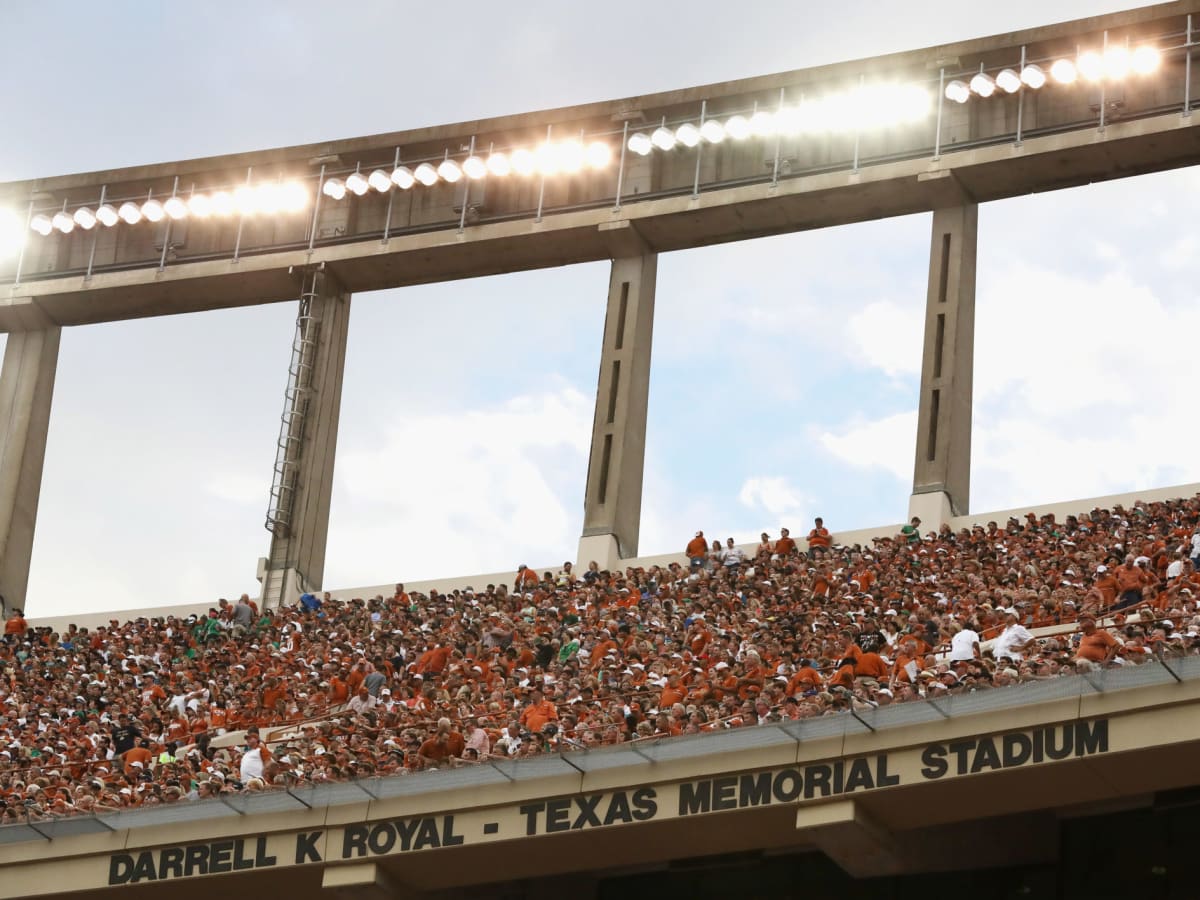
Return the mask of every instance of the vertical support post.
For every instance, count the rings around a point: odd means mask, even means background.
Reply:
[[[692,195],[693,199],[698,198],[701,169],[703,141],[701,137],[696,146],[696,158],[694,174],[693,192]],[[703,99],[700,114],[699,127],[702,128],[706,119],[706,109],[707,101]]]
[[[1016,136],[1015,143],[1018,147],[1022,145],[1023,131],[1023,115],[1024,99],[1026,92],[1023,82],[1018,91],[1018,104],[1017,113]],[[1018,71],[1019,75],[1024,72],[1026,61],[1026,48],[1023,44],[1021,50],[1020,67]]]
[[[85,275],[85,282],[91,280],[93,272],[94,262],[97,247],[98,237],[101,229],[93,226],[93,232],[86,274]],[[104,205],[106,198],[106,185],[102,185],[98,208]]]
[[[853,162],[852,172],[857,174],[859,170],[860,147],[861,119],[855,123]],[[859,93],[862,94],[865,76],[860,73],[859,84]]]
[[[25,608],[31,557],[61,333],[59,326],[44,322],[32,330],[9,332],[0,377],[0,591],[9,609]]]
[[[939,85],[937,106],[936,123],[935,143],[933,159],[935,161],[940,160],[940,145],[942,130],[943,112],[945,97],[945,68],[942,67],[939,73]]]
[[[235,263],[239,262],[240,247],[245,217],[244,211],[239,211],[238,225],[236,235],[234,252],[232,261]],[[252,177],[252,167],[247,167],[246,186],[249,187]]]
[[[657,261],[657,255],[647,251],[642,255],[614,259],[611,270],[584,507],[584,523],[578,558],[581,566],[593,559],[610,569],[621,559],[637,556],[639,532],[650,372]]]
[[[388,201],[385,219],[385,223],[381,243],[385,245],[388,243],[390,236],[390,227],[392,216],[394,200],[397,189],[394,187],[388,191]],[[400,167],[400,147],[395,148],[393,172]]]
[[[920,516],[926,527],[938,527],[951,516],[967,515],[969,507],[974,323],[978,207],[974,202],[934,211],[929,270],[913,493],[910,502],[910,515]]]
[[[308,247],[308,253],[310,256],[313,251],[322,199],[325,179],[326,165],[322,164],[317,182],[313,213],[310,224]]]
[[[1191,117],[1191,97],[1190,93],[1191,87],[1193,21],[1192,14],[1187,15],[1185,50],[1185,60],[1183,117]]]
[[[628,137],[629,124],[627,120],[623,126],[621,149],[619,160],[615,202],[613,210],[615,212],[620,211],[624,176]]]
[[[159,272],[165,271],[165,263],[169,251],[172,226],[173,220],[169,214],[166,218],[163,241],[163,247],[160,259]],[[171,198],[176,198],[178,191],[178,176],[175,176],[173,186]]]
[[[18,256],[14,279],[14,286],[19,285],[21,277],[25,255],[25,251],[29,238],[29,233],[31,229],[32,213],[35,203],[31,200],[28,205],[23,237],[19,251]]]
[[[465,231],[465,222],[469,200],[471,180],[470,176],[464,173],[463,180],[464,185],[463,196],[458,233],[461,234]],[[475,148],[475,137],[473,134],[470,141],[469,157],[473,157]]]
[[[1101,78],[1099,83],[1100,87],[1099,102],[1099,130],[1104,131],[1106,123],[1106,85],[1107,79]],[[1102,58],[1106,58],[1108,46],[1108,33],[1107,30],[1103,32],[1102,53]]]
[[[544,172],[540,176],[539,194],[537,212],[535,221],[539,223],[542,221],[545,189],[546,183],[546,176]],[[551,141],[552,131],[552,125],[547,125],[546,146],[549,147]]]
[[[781,158],[781,148],[782,136],[780,132],[780,126],[785,100],[785,89],[781,88],[779,94],[779,99],[777,111],[774,155],[772,179],[772,186],[776,187],[778,184]]]
[[[274,527],[263,582],[263,603],[268,606],[293,603],[304,590],[320,590],[323,577],[347,341],[351,297],[328,272],[318,269],[305,272],[305,298],[300,302],[301,313],[313,318],[304,332],[313,346],[300,348],[300,366],[310,367],[302,384],[289,386],[284,415],[286,424],[300,418],[300,424],[292,430],[300,437],[296,447],[290,448],[285,477],[290,480],[285,486],[291,493],[286,526]]]

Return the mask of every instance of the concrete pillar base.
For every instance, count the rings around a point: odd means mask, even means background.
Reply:
[[[922,535],[930,530],[938,530],[944,524],[950,521],[953,516],[950,496],[946,492],[940,491],[915,493],[910,497],[908,517],[910,522],[913,517],[919,517],[921,521],[921,529]]]
[[[601,570],[613,571],[620,566],[621,558],[616,536],[610,534],[586,535],[580,538],[576,563],[576,570],[581,573],[587,570],[590,562],[594,560],[599,564]]]

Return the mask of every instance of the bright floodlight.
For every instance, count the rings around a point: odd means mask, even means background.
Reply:
[[[438,172],[430,163],[421,163],[414,172],[415,179],[425,186],[431,186],[438,181]]]
[[[12,210],[0,208],[0,259],[17,255],[24,244],[26,233],[18,215]]]
[[[534,153],[537,171],[544,176],[552,176],[560,172],[561,164],[557,145],[547,142],[540,145]]]
[[[652,134],[650,139],[653,145],[665,151],[673,149],[676,144],[676,138],[673,132],[664,126],[660,126]]]
[[[34,231],[43,236],[49,236],[54,227],[51,217],[44,214],[37,214],[30,220],[30,226]]]
[[[537,169],[538,162],[534,153],[528,149],[520,148],[513,151],[510,157],[511,167],[518,175],[525,176],[531,176]]]
[[[628,149],[637,154],[644,156],[649,154],[654,147],[651,137],[642,132],[638,132],[631,136],[628,141]]]
[[[1129,50],[1124,46],[1112,46],[1106,50],[1103,57],[1104,71],[1105,76],[1112,80],[1120,80],[1126,78],[1130,72],[1131,62]]]
[[[955,80],[946,85],[945,92],[946,98],[954,102],[961,104],[966,103],[970,96],[970,87],[964,82],[960,80]]]
[[[139,206],[135,202],[127,201],[121,205],[118,211],[120,218],[129,225],[137,225],[142,219],[142,212]]]
[[[686,123],[678,127],[675,133],[675,137],[678,142],[686,147],[691,148],[696,146],[701,141],[701,132],[693,123]]]
[[[437,169],[438,175],[446,181],[450,183],[454,183],[461,179],[463,172],[459,164],[454,160],[446,158],[439,165]]]
[[[335,200],[341,200],[346,194],[346,188],[345,184],[341,179],[335,178],[330,178],[325,181],[321,191],[327,196]]]
[[[75,211],[73,218],[75,224],[85,230],[89,230],[95,226],[97,222],[95,214],[89,207],[81,207]]]
[[[996,88],[996,83],[990,76],[983,72],[980,72],[973,77],[970,82],[970,87],[971,91],[984,98],[992,96]]]
[[[390,190],[393,184],[389,173],[381,169],[375,169],[368,177],[368,185],[380,193],[385,193]]]
[[[187,202],[190,213],[194,216],[201,219],[209,217],[213,212],[213,203],[211,198],[207,194],[201,193],[197,193],[192,195]]]
[[[241,185],[233,193],[233,200],[236,211],[244,216],[253,216],[259,211],[260,195],[256,189],[248,185]]]
[[[1061,84],[1071,84],[1077,79],[1078,71],[1075,64],[1071,61],[1067,59],[1059,59],[1052,64],[1050,71],[1050,75],[1057,82]]]
[[[166,214],[160,201],[150,198],[142,204],[142,214],[149,222],[156,223],[162,220]]]
[[[1020,76],[1012,69],[1003,69],[996,77],[996,85],[1008,94],[1016,93],[1021,88],[1022,82]]]
[[[112,205],[105,203],[96,210],[96,217],[99,222],[107,227],[112,227],[120,220],[117,211]]]
[[[357,171],[347,176],[345,183],[346,189],[358,196],[364,196],[368,191],[370,186],[366,177]]]
[[[274,183],[263,183],[253,189],[253,197],[252,204],[254,212],[270,215],[277,213],[281,207],[281,194],[279,186]]]
[[[403,190],[407,190],[411,188],[415,182],[415,178],[412,170],[405,166],[399,166],[391,173],[391,179],[394,184]]]
[[[743,115],[734,115],[725,122],[725,130],[728,135],[736,140],[742,140],[748,137],[751,132],[749,121]]]
[[[75,227],[75,222],[72,216],[64,211],[60,211],[53,216],[52,223],[53,227],[64,234],[70,233]]]
[[[587,165],[593,169],[602,169],[607,167],[611,163],[613,154],[611,146],[606,141],[594,141],[589,143],[586,149],[586,157]]]
[[[880,84],[865,86],[855,93],[854,102],[858,109],[859,122],[878,127],[892,127],[922,121],[929,115],[933,99],[927,90],[917,85]]]
[[[308,189],[300,181],[289,181],[278,185],[278,191],[280,207],[284,212],[297,212],[307,208],[309,201]]]
[[[700,128],[700,133],[705,140],[711,144],[716,144],[722,142],[726,136],[726,131],[721,122],[715,119],[709,119],[702,124]]]
[[[177,196],[173,196],[164,202],[164,209],[168,216],[175,220],[183,219],[187,216],[189,211],[187,205],[183,199]]]
[[[755,135],[761,137],[771,136],[776,132],[776,124],[775,117],[771,112],[764,110],[759,110],[753,114],[749,121],[750,130]]]
[[[1099,53],[1092,51],[1086,51],[1078,57],[1077,66],[1080,74],[1089,81],[1096,82],[1103,78],[1105,70],[1104,62]]]
[[[1148,46],[1141,46],[1134,51],[1131,57],[1131,66],[1134,72],[1141,75],[1151,74],[1158,68],[1162,56],[1156,48]]]
[[[212,208],[215,213],[222,216],[232,216],[236,211],[236,203],[233,196],[227,191],[219,190],[212,195]],[[344,186],[341,186],[341,193],[336,199],[340,199],[344,194]],[[326,193],[333,197],[327,189]]]
[[[559,144],[555,149],[558,168],[562,171],[568,173],[575,173],[582,169],[586,160],[585,150],[581,142],[575,139],[570,139]]]
[[[487,159],[487,166],[489,171],[495,176],[502,177],[509,175],[512,171],[512,165],[507,154],[500,151],[490,153]]]
[[[465,160],[462,167],[468,177],[475,180],[483,178],[488,174],[488,170],[486,162],[478,156],[472,155]]]
[[[1020,76],[1020,80],[1027,86],[1032,89],[1037,90],[1043,87],[1046,83],[1047,77],[1044,71],[1038,66],[1034,64],[1028,64],[1022,70]]]

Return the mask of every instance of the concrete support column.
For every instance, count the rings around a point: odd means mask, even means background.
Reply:
[[[614,259],[611,271],[586,490],[583,534],[579,547],[578,563],[581,567],[596,559],[604,569],[614,567],[620,559],[637,556],[643,477],[657,260],[657,254],[649,253]]]
[[[967,204],[935,210],[933,218],[913,492],[910,502],[910,516],[920,516],[924,529],[941,526],[949,517],[968,514],[971,454],[973,356],[978,204]]]
[[[271,505],[281,513],[273,526],[270,555],[260,563],[264,605],[294,604],[301,593],[322,588],[351,301],[351,297],[328,272],[319,270],[306,274],[280,437]]]
[[[48,325],[39,329],[8,334],[0,378],[0,591],[9,609],[25,607],[31,557],[61,333],[61,327]]]

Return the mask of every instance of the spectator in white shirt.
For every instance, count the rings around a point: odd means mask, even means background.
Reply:
[[[979,635],[974,629],[974,621],[969,621],[966,625],[961,627],[952,634],[951,641],[951,649],[949,658],[950,662],[969,661],[981,658]]]
[[[1023,654],[1036,643],[1036,639],[1024,626],[1019,623],[1016,611],[1005,614],[1005,630],[997,637],[992,646],[993,655],[997,661],[1005,658],[1018,662],[1023,661]]]

